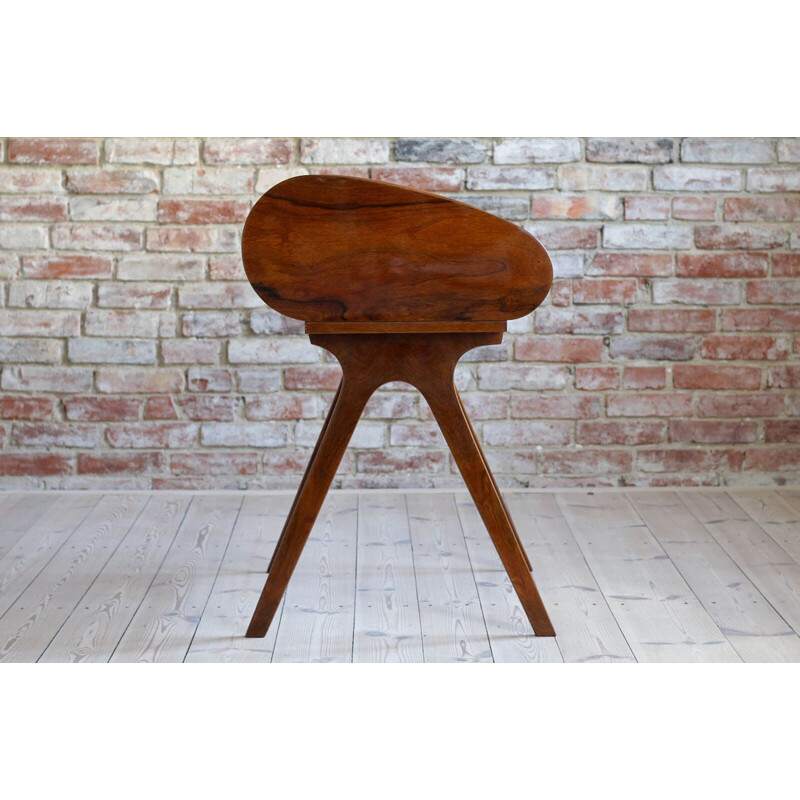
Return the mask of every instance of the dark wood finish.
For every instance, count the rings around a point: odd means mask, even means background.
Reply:
[[[332,406],[275,553],[267,581],[247,633],[250,638],[265,635],[281,600],[348,443],[368,399],[379,386],[391,381],[405,381],[417,387],[428,402],[450,448],[536,635],[551,636],[555,634],[529,569],[523,549],[464,410],[454,383],[454,372],[458,359],[471,348],[501,343],[502,333],[461,333],[421,334],[411,333],[362,336],[350,334],[313,334],[310,341],[334,354],[342,365],[343,376],[339,391]]]
[[[252,286],[268,305],[289,316],[309,322],[412,322],[503,321],[525,315],[539,305],[548,292],[553,277],[550,261],[539,241],[515,225],[473,207],[440,196],[380,182],[347,177],[301,176],[284,181],[268,191],[254,206],[245,223],[242,242],[244,267]]]
[[[501,343],[507,320],[523,315],[537,306],[548,292],[553,274],[546,252],[535,239],[512,224],[456,201],[379,182],[349,178],[306,176],[282,182],[261,198],[248,216],[243,237],[243,257],[248,278],[263,300],[282,313],[304,320],[312,343],[330,351],[341,363],[343,376],[271,560],[268,578],[247,632],[248,638],[266,635],[364,406],[374,391],[387,382],[400,380],[413,384],[428,401],[536,635],[555,635],[531,573],[531,566],[454,384],[454,372],[459,358],[472,348]]]

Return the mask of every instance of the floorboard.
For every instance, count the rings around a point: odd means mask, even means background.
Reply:
[[[558,502],[571,529],[637,660],[659,662],[735,662],[741,659],[708,614],[653,535],[623,494],[588,492],[558,495]]]
[[[184,660],[215,580],[243,499],[241,495],[195,495],[167,554],[150,586],[111,656],[110,661],[135,662],[178,662]]]
[[[691,513],[675,492],[631,492],[630,500],[706,610],[743,660],[750,662],[800,662],[800,639],[767,601],[711,534]]]
[[[423,653],[426,662],[492,662],[492,653],[475,578],[472,572],[463,532],[458,518],[453,494],[426,493],[407,494],[407,499],[423,639]]]
[[[358,506],[358,495],[333,493],[328,496],[306,544],[286,593],[272,657],[272,662],[351,662],[353,653]]]
[[[406,500],[402,494],[373,493],[360,495],[358,499],[358,534],[353,661],[358,662],[403,663],[423,661],[422,633]]]
[[[715,489],[508,491],[504,495],[558,636],[535,637],[472,500],[465,492],[427,491],[333,492],[326,500],[266,638],[248,640],[244,635],[266,578],[266,569],[291,504],[292,495],[250,492],[0,492],[0,662],[360,662],[364,663],[599,662],[800,662],[800,489]]]
[[[555,628],[557,642],[565,662],[606,662],[611,663],[634,662],[635,658],[570,529],[553,494],[539,493],[509,493],[507,497],[510,511],[533,567],[533,574]]]

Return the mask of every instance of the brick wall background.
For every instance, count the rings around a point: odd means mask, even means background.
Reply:
[[[266,308],[248,286],[239,260],[239,229],[252,203],[275,182],[306,172],[370,177],[450,195],[513,221],[535,234],[551,253],[556,278],[549,298],[534,315],[512,322],[502,345],[472,352],[459,367],[458,384],[501,486],[767,484],[797,481],[800,471],[800,139],[4,139],[0,140],[0,487],[271,488],[296,486],[339,378],[336,362],[308,343],[301,325]],[[336,480],[343,487],[459,486],[461,481],[426,406],[408,386],[392,385],[374,397]]]

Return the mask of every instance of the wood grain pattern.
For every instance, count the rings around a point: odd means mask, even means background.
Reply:
[[[800,565],[725,493],[701,492],[683,492],[678,495],[692,513],[721,545],[757,588],[795,632],[800,633]]]
[[[30,502],[30,495],[21,495],[8,495],[3,498],[2,514],[3,524],[0,528],[0,558],[4,557],[34,522],[48,511],[56,503],[57,498],[46,494],[40,497],[37,495],[37,503]]]
[[[492,660],[492,653],[475,579],[471,569],[465,541],[458,518],[453,496],[448,494],[408,494],[407,500],[423,640],[425,662],[488,662]]]
[[[278,628],[275,624],[264,638],[245,638],[245,633],[263,585],[268,563],[290,504],[289,496],[246,495],[236,521],[226,553],[201,620],[195,632],[185,662],[262,662],[271,660]]]
[[[62,625],[67,619],[139,515],[149,499],[149,495],[106,495],[100,501],[17,600],[0,619],[0,661],[35,661],[40,657]]]
[[[180,662],[185,658],[204,609],[226,549],[242,500],[242,496],[210,495],[194,497],[168,552],[155,578],[110,659],[116,662]]]
[[[733,500],[772,537],[792,558],[796,562],[800,564],[800,512],[796,509],[777,492],[763,491],[740,493]]]
[[[301,555],[294,579],[287,590],[272,659],[274,663],[299,662],[348,662],[352,660],[354,623],[357,535],[357,496],[348,494],[334,494],[326,500],[319,518],[314,525],[306,547]]]
[[[422,638],[410,532],[405,498],[402,494],[370,493],[358,497],[358,534],[355,624],[353,660],[357,662],[423,662]]]
[[[0,617],[4,614],[62,546],[100,500],[102,496],[98,494],[82,494],[65,497],[55,504],[44,504],[44,511],[0,561]]]
[[[520,493],[508,492],[509,508],[517,520],[521,538],[537,567],[538,585],[557,631],[556,641],[565,661],[573,663],[592,663],[596,662],[617,663],[634,662],[635,658],[563,515],[554,495],[547,493]]]
[[[772,607],[714,538],[673,492],[630,492],[629,499],[709,614],[743,660],[750,662],[800,662],[800,639]]]
[[[128,532],[69,618],[59,631],[41,657],[41,662],[62,662],[79,663],[108,661],[142,601],[166,555],[188,508],[191,498],[185,495],[158,494],[152,497],[132,528]]]
[[[474,502],[467,495],[459,494],[456,498],[456,505],[466,544],[471,567],[476,584],[492,652],[493,660],[505,663],[564,662],[555,637],[540,637],[536,636],[483,523]],[[537,562],[537,575],[544,575],[544,566]]]
[[[310,322],[404,322],[501,321],[523,316],[540,304],[549,290],[553,275],[549,257],[537,240],[516,225],[458,201],[386,183],[355,178],[311,175],[292,178],[274,186],[255,204],[246,221],[242,239],[243,261],[248,278],[264,301],[283,314]]]
[[[559,505],[628,642],[638,661],[679,661],[738,662],[740,658],[700,603],[645,524],[621,493],[581,493],[558,495]]]

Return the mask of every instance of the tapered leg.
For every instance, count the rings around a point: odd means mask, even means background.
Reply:
[[[375,384],[350,381],[345,377],[342,382],[337,400],[330,410],[327,421],[319,438],[315,456],[309,465],[305,479],[297,495],[295,505],[285,527],[283,538],[250,624],[246,636],[252,638],[259,638],[265,635],[282,598],[345,450],[367,401],[375,388]]]
[[[527,554],[511,517],[506,506],[502,495],[480,445],[460,395],[456,392],[456,397],[461,408],[462,413],[474,442],[479,453],[485,470],[489,477],[495,494],[506,518],[508,526],[517,542],[518,546],[527,566],[528,570],[532,572],[532,565]]]
[[[290,523],[293,515],[297,506],[297,501],[307,480],[311,468],[318,454],[320,445],[336,405],[341,393],[341,380],[333,398],[327,415],[314,448],[297,492],[294,499],[291,507],[267,568],[267,572],[271,571],[277,555],[285,536],[286,530]]]
[[[429,380],[424,379],[418,383],[418,387],[428,402],[450,448],[524,609],[536,634],[540,636],[555,636],[555,632],[527,564],[526,559],[482,452],[465,413],[452,380],[442,380],[435,377]]]

